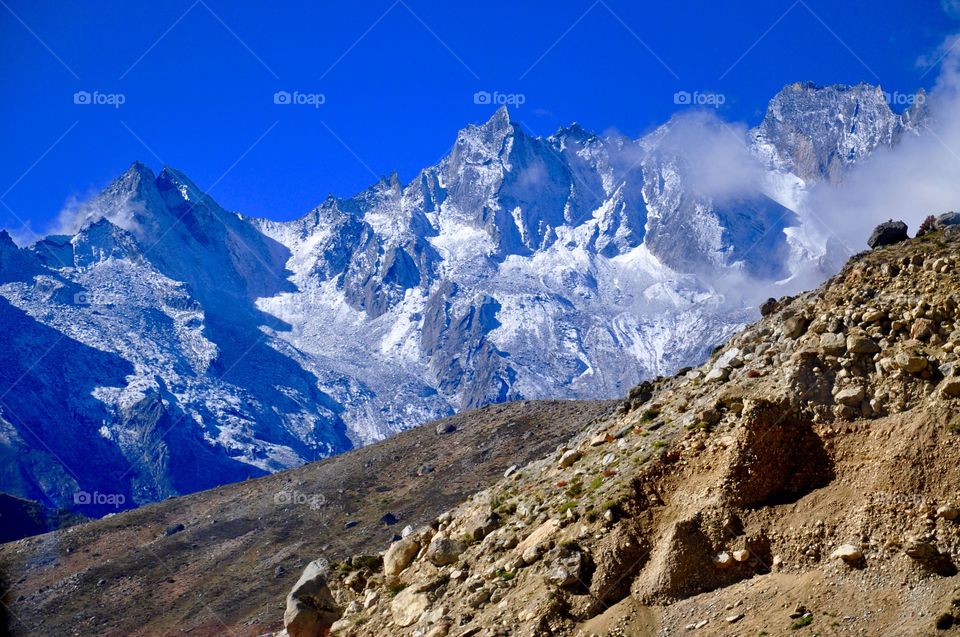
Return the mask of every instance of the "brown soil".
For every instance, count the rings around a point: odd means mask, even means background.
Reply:
[[[10,587],[3,595],[13,635],[214,635],[251,636],[282,628],[283,598],[308,562],[321,557],[334,562],[358,553],[375,552],[408,524],[420,525],[499,478],[511,464],[524,464],[547,453],[613,406],[611,402],[533,401],[487,407],[443,420],[457,430],[439,436],[433,423],[407,431],[383,442],[286,472],[158,503],[94,522],[0,546],[0,566]],[[389,527],[380,519],[390,512],[400,520]],[[166,537],[165,529],[181,523],[185,529]],[[429,474],[417,476],[424,465],[434,468]]]

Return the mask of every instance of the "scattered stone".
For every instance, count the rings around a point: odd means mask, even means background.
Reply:
[[[168,537],[176,534],[182,532],[185,528],[184,524],[178,523],[167,527],[164,531],[164,536]]]
[[[913,559],[920,561],[932,561],[939,557],[940,553],[936,547],[931,543],[919,540],[914,540],[909,542],[904,548],[906,554]]]
[[[436,426],[436,431],[437,435],[441,435],[448,434],[452,433],[456,431],[456,427],[451,423],[441,423]]]
[[[516,473],[518,469],[518,465],[511,465],[511,466],[507,468],[503,475],[504,478],[508,478]]]
[[[783,333],[787,338],[796,339],[805,333],[808,325],[808,320],[803,315],[796,315],[786,320],[783,325]]]
[[[926,358],[906,352],[901,352],[896,355],[894,360],[899,368],[909,373],[916,373],[920,372],[926,368],[928,363]]]
[[[835,399],[836,402],[842,405],[851,406],[851,407],[860,405],[865,395],[865,389],[861,386],[856,386],[842,390],[836,394]]]
[[[734,564],[734,558],[730,554],[725,551],[720,553],[713,558],[713,563],[717,568],[724,569],[728,568]]]
[[[851,335],[847,337],[846,346],[848,351],[854,354],[874,354],[882,351],[877,343],[869,337],[857,335]]]
[[[773,298],[769,298],[760,305],[760,310],[761,316],[765,317],[770,315],[776,312],[779,308],[779,304],[777,300]]]
[[[576,461],[580,459],[581,454],[578,450],[570,449],[563,453],[559,461],[560,468],[567,468],[573,465]]]
[[[960,510],[951,505],[942,505],[936,511],[937,517],[950,521],[955,520],[960,514]]]
[[[831,554],[831,558],[836,559],[840,559],[849,564],[855,563],[863,558],[863,551],[858,547],[851,544],[845,544],[840,546]]]
[[[919,318],[911,325],[910,335],[912,339],[919,340],[928,340],[937,333],[936,325],[932,320],[925,318]]]
[[[842,333],[837,333],[825,332],[820,337],[820,347],[823,352],[828,355],[839,356],[845,353],[847,348],[846,339]]]
[[[467,607],[474,609],[478,609],[490,601],[491,593],[487,588],[481,588],[472,594],[467,601]]]
[[[949,398],[960,397],[960,377],[947,377],[941,384],[939,390],[942,397]]]
[[[725,621],[730,624],[736,623],[743,619],[745,615],[741,613],[729,616],[727,616]]]
[[[748,561],[750,558],[750,551],[743,549],[738,550],[734,550],[732,554],[735,561],[742,563]]]

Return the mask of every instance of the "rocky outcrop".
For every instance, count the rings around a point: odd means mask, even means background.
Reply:
[[[894,244],[899,243],[908,239],[908,229],[906,224],[902,222],[890,220],[890,221],[879,224],[873,231],[868,240],[868,246],[873,249]]]
[[[719,349],[705,365],[638,387],[614,415],[595,423],[539,461],[513,469],[498,484],[436,518],[431,539],[402,570],[365,572],[366,591],[356,592],[337,577],[330,582],[335,596],[347,609],[342,635],[492,635],[491,626],[510,626],[513,635],[605,634],[616,623],[625,634],[654,635],[657,627],[684,625],[700,634],[722,634],[732,624],[752,635],[777,626],[801,628],[819,620],[832,599],[846,599],[847,624],[869,634],[925,634],[960,551],[960,527],[951,482],[960,476],[951,438],[959,428],[960,374],[960,232],[949,230],[856,257],[823,288],[782,302]],[[875,602],[863,599],[863,586],[891,593],[894,606],[905,578],[924,591],[908,601],[912,608],[931,608],[909,631],[897,623],[902,614],[859,620]],[[796,599],[790,588],[772,596],[769,588],[828,576],[831,595]],[[656,617],[640,628],[633,624],[649,605],[657,606]],[[915,493],[916,501],[901,502],[882,489]],[[412,556],[414,548],[396,543],[386,554]]]

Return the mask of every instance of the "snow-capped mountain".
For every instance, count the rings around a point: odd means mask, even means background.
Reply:
[[[804,232],[803,194],[816,181],[841,182],[846,169],[916,129],[924,114],[916,108],[900,116],[890,110],[879,87],[794,84],[777,94],[758,128],[739,132],[711,117],[678,117],[638,140],[591,134],[575,123],[546,138],[531,136],[502,107],[487,122],[460,130],[450,154],[405,185],[394,174],[349,199],[328,198],[295,222],[274,222],[224,210],[183,174],[166,167],[157,175],[139,162],[76,213],[71,230],[22,249],[0,233],[0,319],[7,341],[0,352],[0,491],[96,515],[114,511],[118,500],[85,502],[77,493],[117,494],[129,506],[270,472],[374,441],[432,418],[488,403],[522,398],[619,396],[639,380],[695,363],[755,313],[755,302],[814,256],[830,274],[827,246]]]

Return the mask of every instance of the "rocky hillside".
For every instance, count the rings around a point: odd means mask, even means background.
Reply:
[[[96,518],[115,510],[81,494],[105,494],[129,507],[270,473],[373,442],[428,420],[494,402],[544,398],[596,399],[622,396],[635,383],[706,359],[712,347],[757,315],[754,292],[792,281],[799,269],[818,283],[839,267],[804,206],[804,196],[818,182],[840,183],[850,167],[922,130],[923,112],[894,113],[876,85],[820,87],[807,83],[789,85],[773,99],[760,126],[737,133],[721,121],[687,112],[638,139],[593,134],[574,124],[547,136],[533,135],[504,109],[451,135],[450,153],[405,183],[393,174],[351,197],[330,197],[288,223],[256,219],[222,207],[183,173],[168,167],[156,173],[139,162],[75,212],[61,233],[21,248],[0,232],[0,326],[6,335],[0,354],[0,491]]]
[[[763,317],[718,348],[703,366],[637,386],[614,414],[596,422],[541,459],[508,472],[503,479],[377,552],[331,566],[312,564],[287,597],[286,630],[291,637],[323,635],[431,637],[579,635],[780,635],[925,635],[960,624],[960,599],[955,578],[960,545],[960,226],[951,226],[899,244],[893,232],[874,251],[854,256],[838,275],[814,292],[767,302]]]
[[[282,599],[307,563],[318,558],[333,562],[381,546],[409,525],[422,526],[465,497],[490,485],[510,467],[534,460],[616,406],[613,402],[544,401],[511,403],[475,410],[404,432],[385,441],[289,471],[165,501],[78,526],[0,546],[0,609],[10,610],[6,623],[0,614],[0,635],[92,635],[115,637],[172,635],[253,637],[281,627]]]

